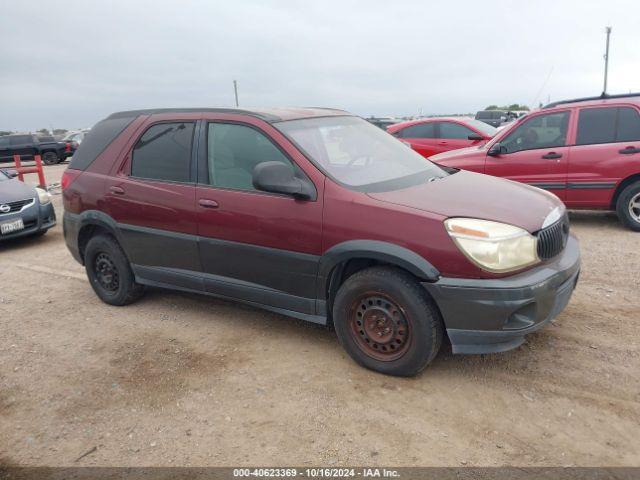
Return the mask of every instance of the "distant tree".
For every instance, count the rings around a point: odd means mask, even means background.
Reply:
[[[49,135],[49,130],[45,128],[44,128],[37,130],[37,133],[39,133],[43,135]]]
[[[7,131],[0,131],[0,136],[10,135],[13,132]]]
[[[54,135],[63,135],[67,133],[69,131],[66,129],[54,129],[53,132]]]
[[[517,111],[521,110],[525,111],[529,111],[530,110],[528,106],[515,103],[514,104],[508,105],[503,106],[491,105],[485,108],[485,110],[496,110]]]

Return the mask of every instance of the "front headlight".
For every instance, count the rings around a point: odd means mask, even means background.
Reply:
[[[51,200],[51,196],[46,190],[39,188],[35,188],[36,192],[37,192],[40,204],[43,205],[48,204]]]
[[[515,226],[496,222],[469,218],[450,218],[444,222],[448,232],[460,250],[474,263],[484,270],[496,273],[502,273],[517,270],[536,263],[540,261],[537,254],[537,238],[525,230]]]

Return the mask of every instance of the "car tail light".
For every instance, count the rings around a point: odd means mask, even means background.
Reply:
[[[69,187],[70,184],[80,175],[81,171],[79,170],[71,169],[67,168],[64,172],[61,181],[61,189],[64,190]]]
[[[71,150],[71,144],[70,142],[66,142],[65,148],[65,152],[70,152]]]

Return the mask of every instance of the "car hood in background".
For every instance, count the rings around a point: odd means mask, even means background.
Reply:
[[[446,166],[446,160],[453,159],[475,158],[486,155],[485,149],[483,148],[490,139],[484,140],[480,146],[477,145],[460,149],[450,150],[430,157],[427,159],[437,164],[441,163]]]
[[[12,180],[0,181],[0,204],[22,200],[35,197],[36,195],[34,188],[16,179],[10,179]]]
[[[563,205],[561,201],[551,194],[534,187],[496,177],[464,171],[460,171],[443,178],[408,188],[389,192],[369,193],[369,196],[377,200],[435,213],[448,217],[469,217],[495,221],[518,226],[532,233],[541,228],[546,218],[555,208]]]

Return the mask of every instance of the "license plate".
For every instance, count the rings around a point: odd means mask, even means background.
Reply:
[[[12,221],[0,223],[0,233],[3,235],[13,233],[20,230],[24,229],[24,225],[23,221],[20,217],[19,219]]]

